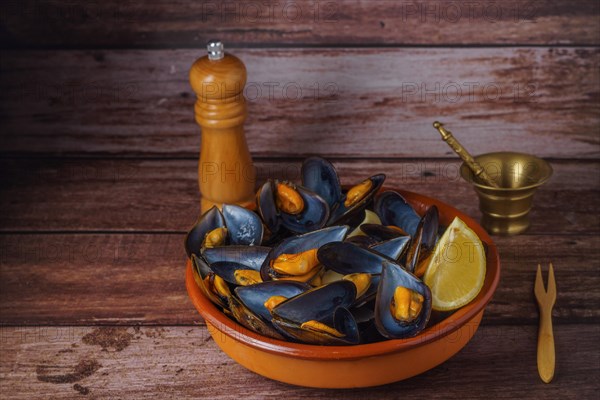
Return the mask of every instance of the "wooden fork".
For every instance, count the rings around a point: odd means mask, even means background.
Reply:
[[[548,285],[547,292],[544,286],[541,271],[541,265],[538,264],[534,290],[539,308],[540,316],[540,320],[538,336],[537,357],[537,361],[538,371],[541,378],[545,383],[550,383],[553,378],[555,369],[555,350],[552,323],[552,309],[556,299],[556,287],[552,263],[549,264]]]

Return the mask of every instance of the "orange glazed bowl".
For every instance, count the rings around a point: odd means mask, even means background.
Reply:
[[[471,228],[487,246],[487,259],[486,274],[483,288],[474,300],[439,322],[430,325],[416,336],[411,338],[390,340],[374,343],[349,346],[323,346],[293,343],[269,338],[248,330],[226,316],[202,293],[193,278],[191,262],[188,258],[186,272],[186,287],[193,303],[205,321],[209,332],[219,347],[234,360],[251,371],[275,380],[300,386],[324,388],[346,388],[375,386],[403,380],[422,373],[446,361],[466,345],[478,329],[485,308],[492,297],[499,282],[500,264],[497,248],[483,228],[472,219],[451,206],[437,200],[411,192],[398,190],[421,216],[429,205],[435,205],[439,208],[440,225],[448,226],[456,215]]]

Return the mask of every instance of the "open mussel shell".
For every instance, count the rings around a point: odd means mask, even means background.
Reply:
[[[203,214],[192,228],[187,234],[185,240],[185,248],[188,258],[193,254],[199,255],[200,253],[202,244],[205,238],[206,234],[217,228],[225,227],[225,220],[217,207],[214,206]]]
[[[343,217],[337,219],[335,224],[342,224],[347,225],[354,229],[356,229],[364,220],[366,216],[366,210],[365,212],[366,204],[365,207],[360,207],[354,208],[350,211],[346,213]],[[333,225],[330,222],[329,225]]]
[[[402,196],[396,192],[392,191],[385,191],[375,198],[374,210],[381,220],[383,225],[390,225],[399,227],[407,233],[412,236],[416,233],[416,230],[421,218]]]
[[[354,306],[350,309],[358,325],[360,335],[361,343],[372,343],[386,340],[386,338],[380,334],[375,325],[375,316],[374,312],[375,306],[375,299],[372,299],[367,303],[360,306]]]
[[[232,315],[242,326],[268,337],[283,340],[284,338],[273,326],[272,324],[264,320],[249,309],[239,300],[235,296],[231,296],[229,299],[228,305]]]
[[[356,288],[352,282],[346,281],[337,281],[301,294],[282,303],[272,310],[273,324],[295,339],[304,343],[337,345],[354,344],[359,342],[358,326],[351,313],[347,310],[355,300]],[[311,321],[316,321],[333,328],[342,335],[333,335],[325,331],[317,331],[304,328],[303,324]]]
[[[218,295],[211,290],[211,288],[207,286],[208,283],[204,280],[208,277],[209,282],[214,273],[202,257],[198,257],[193,253],[191,257],[192,263],[192,269],[194,280],[204,295],[217,305],[224,309],[228,309],[228,299]]]
[[[303,161],[301,172],[303,186],[317,194],[327,202],[331,209],[342,199],[342,193],[341,186],[337,172],[330,162],[320,157],[309,157]]]
[[[414,273],[415,270],[419,261],[428,255],[432,251],[437,239],[437,233],[439,225],[439,215],[437,207],[434,205],[429,207],[426,212],[420,220],[415,233],[412,238],[407,253],[405,264],[407,271]]]
[[[281,228],[281,220],[279,211],[277,208],[275,200],[275,193],[274,182],[271,180],[266,181],[257,192],[257,199],[258,211],[265,224],[272,234],[276,234]]]
[[[361,200],[348,207],[344,206],[345,195],[340,201],[337,207],[332,211],[327,225],[346,224],[353,227],[358,226],[364,217],[364,209],[368,206],[382,186],[386,178],[385,174],[378,174],[368,178],[372,184],[368,192],[363,196]]]
[[[408,272],[414,273],[416,267],[419,259],[420,251],[422,245],[423,233],[423,226],[421,221],[418,226],[416,231],[411,240],[407,252],[405,262],[405,267]]]
[[[423,234],[422,245],[429,250],[433,250],[437,240],[437,236],[439,228],[439,211],[437,206],[433,205],[428,208],[426,212],[423,216]]]
[[[370,249],[375,251],[390,258],[394,260],[398,260],[403,254],[406,251],[411,240],[410,236],[401,236],[389,240],[372,245]]]
[[[336,330],[344,334],[344,337],[340,340],[345,344],[354,345],[360,343],[360,335],[358,325],[354,318],[354,315],[350,312],[348,308],[343,307],[339,307],[334,311],[333,321],[333,325]]]
[[[382,263],[388,261],[394,262],[394,260],[372,250],[361,247],[349,242],[333,242],[320,247],[317,256],[319,261],[328,269],[343,275],[347,275],[355,273],[368,273],[377,275],[381,273]]]
[[[236,205],[224,204],[222,208],[222,214],[228,231],[229,243],[233,245],[248,245],[246,246],[260,245],[263,237],[263,225],[261,220],[257,214],[250,210]]]
[[[234,262],[243,264],[253,269],[259,270],[266,257],[271,249],[270,247],[258,246],[249,246],[234,245],[230,246],[223,246],[205,249],[202,253],[202,255],[210,265],[217,262]]]
[[[283,226],[292,232],[299,234],[310,232],[322,228],[328,220],[330,213],[329,207],[326,201],[317,194],[301,186],[296,186],[296,189],[302,198],[304,203],[304,209],[297,215],[288,214],[280,210],[280,216]]]
[[[271,321],[271,312],[265,307],[265,303],[273,296],[281,296],[289,299],[309,290],[311,288],[308,284],[292,281],[269,281],[249,286],[241,286],[236,288],[235,292],[238,297],[244,304],[248,308],[267,321]]]
[[[367,235],[374,238],[379,241],[384,241],[388,240],[402,236],[409,236],[407,233],[398,228],[394,226],[386,226],[379,224],[363,224],[358,228]]]
[[[429,320],[431,312],[431,302],[432,302],[430,289],[420,280],[413,275],[406,271],[398,264],[387,262],[383,264],[382,273],[376,298],[375,313],[375,323],[378,330],[382,335],[390,339],[411,337],[414,336],[424,329]],[[390,310],[395,291],[397,287],[404,287],[420,294],[423,298],[423,303],[420,312],[415,319],[410,322],[399,321],[392,314]]]
[[[357,236],[348,237],[344,240],[347,242],[355,244],[360,247],[369,248],[380,243],[378,240],[369,236],[363,235],[355,235]]]
[[[198,276],[202,279],[206,278],[209,274],[214,273],[214,272],[210,267],[203,257],[196,256],[195,254],[192,254],[191,261],[192,259],[193,270],[198,273]]]
[[[239,285],[246,286],[262,282],[260,275],[259,268],[255,268],[239,263],[231,261],[221,261],[210,264],[210,268],[219,276],[225,280],[225,281],[234,285]]]
[[[301,196],[303,203],[303,209],[297,214],[291,215],[277,208],[276,195],[277,191],[276,186],[278,182],[269,179],[259,190],[257,194],[257,198],[258,210],[263,221],[272,234],[276,234],[280,232],[282,227],[294,233],[299,234],[305,233],[322,228],[328,220],[330,213],[329,206],[326,201],[317,194],[305,187],[288,184]]]
[[[282,320],[301,324],[307,321],[315,320],[327,323],[332,322],[333,314],[336,308],[341,307],[347,308],[351,306],[355,299],[356,293],[356,287],[352,282],[346,281],[337,281],[332,283],[307,291],[276,306],[272,311],[272,316]]]
[[[271,324],[263,320],[243,304],[226,288],[227,295],[223,295],[217,294],[210,286],[217,276],[211,267],[206,262],[203,258],[192,254],[192,268],[194,280],[204,295],[208,298],[215,304],[221,307],[226,314],[231,316],[245,327],[272,338],[280,339],[284,338]],[[215,265],[227,262],[219,262],[212,265]]]
[[[296,254],[305,252],[313,249],[317,249],[326,244],[331,242],[343,240],[349,228],[346,226],[333,226],[304,234],[288,238],[284,240],[277,246],[271,250],[265,259],[261,267],[261,276],[264,282],[273,279],[284,278],[271,268],[272,261],[283,254]]]
[[[380,279],[381,275],[371,275],[370,280],[370,284],[367,289],[362,295],[357,298],[353,304],[353,307],[360,307],[365,305],[365,304],[375,300],[377,292]]]
[[[348,242],[333,242],[321,247],[316,255],[327,270],[332,271],[343,276],[359,273],[367,273],[371,275],[371,282],[365,293],[360,296],[354,303],[355,306],[359,306],[371,300],[375,297],[380,279],[382,264],[386,262],[393,262],[395,260],[371,249],[367,249]]]
[[[355,345],[360,343],[360,331],[358,325],[350,311],[345,308],[339,307],[334,313],[330,327],[341,334],[339,336],[331,334],[325,331],[317,331],[304,328],[300,325],[275,318],[272,321],[274,327],[291,339],[302,343],[320,345]]]

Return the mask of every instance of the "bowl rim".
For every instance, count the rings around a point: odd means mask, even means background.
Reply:
[[[401,194],[421,215],[430,204],[452,212],[452,219],[458,215],[479,237],[487,246],[486,263],[486,281],[489,281],[487,291],[482,290],[475,299],[447,317],[426,329],[414,337],[402,339],[392,339],[374,343],[345,346],[325,346],[296,343],[266,337],[245,328],[222,313],[201,291],[194,281],[191,260],[187,258],[185,280],[188,293],[195,307],[206,322],[232,340],[240,342],[257,350],[290,357],[312,360],[348,360],[409,350],[446,337],[461,328],[483,311],[493,296],[498,285],[500,277],[500,261],[497,247],[485,230],[474,220],[452,206],[433,198],[409,191],[383,187],[380,191],[393,190]],[[445,214],[440,213],[441,220]]]
[[[554,171],[550,163],[539,157],[526,153],[510,151],[499,151],[497,152],[493,152],[481,154],[473,157],[475,161],[480,162],[480,158],[501,155],[520,156],[524,156],[540,162],[547,167],[547,174],[543,175],[539,181],[533,184],[521,187],[514,188],[498,187],[494,187],[476,182],[472,177],[473,174],[468,166],[465,162],[461,163],[459,170],[461,177],[467,182],[478,188],[499,192],[513,192],[524,191],[536,188],[546,183],[553,175]]]

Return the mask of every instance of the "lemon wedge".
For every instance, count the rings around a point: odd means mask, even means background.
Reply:
[[[475,298],[482,289],[486,273],[486,260],[484,247],[477,235],[463,221],[456,217],[439,240],[434,249],[423,279],[432,291],[432,306],[434,310],[443,311],[455,310],[467,304]]]

